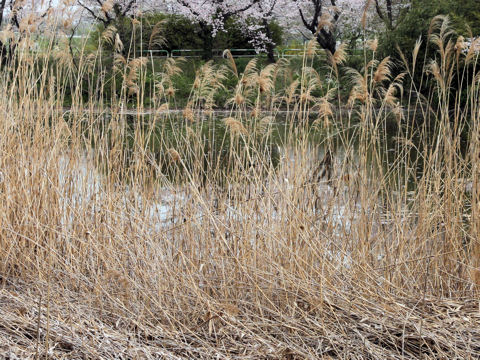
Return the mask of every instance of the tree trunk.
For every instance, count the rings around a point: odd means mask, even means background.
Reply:
[[[9,42],[6,43],[0,42],[0,68],[3,68],[11,64],[14,58],[14,54],[16,49],[16,45]]]
[[[202,59],[207,61],[212,59],[213,57],[213,37],[212,30],[210,26],[200,21],[200,25],[201,31],[199,35],[202,40],[203,44],[203,50]]]
[[[267,57],[269,63],[275,63],[275,59],[274,46],[272,38],[272,33],[269,26],[267,19],[263,19],[263,24],[265,28],[265,31],[268,41],[266,45]]]
[[[2,68],[7,64],[8,58],[8,51],[7,47],[4,43],[0,41],[0,68]]]
[[[390,25],[390,29],[392,29],[394,28],[393,19],[392,2],[391,0],[386,0],[387,11],[388,21]]]
[[[334,35],[330,32],[328,32],[322,29],[317,35],[316,37],[317,41],[322,48],[329,51],[332,54],[334,54],[336,50],[336,39]]]

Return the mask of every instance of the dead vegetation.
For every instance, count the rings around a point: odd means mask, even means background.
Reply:
[[[5,358],[112,359],[314,359],[323,358],[374,359],[467,359],[480,357],[479,234],[479,76],[469,73],[471,84],[466,94],[453,91],[452,79],[476,68],[477,57],[468,52],[456,52],[447,19],[439,17],[432,24],[432,40],[438,48],[437,61],[424,66],[430,73],[436,104],[427,96],[410,96],[416,89],[408,62],[400,75],[393,75],[391,59],[377,59],[367,51],[365,69],[346,71],[352,86],[348,107],[333,108],[345,53],[343,47],[329,58],[330,79],[323,79],[310,65],[315,52],[307,50],[301,74],[294,80],[285,61],[259,70],[254,59],[241,75],[230,58],[231,69],[208,62],[198,72],[187,107],[180,117],[164,111],[145,116],[141,104],[145,59],[117,60],[115,70],[123,74],[124,85],[111,101],[106,119],[107,106],[98,97],[114,80],[79,82],[69,59],[44,67],[52,52],[22,57],[1,71],[0,128],[0,356]],[[226,130],[220,138],[207,137],[204,128],[210,120],[215,92],[222,87],[229,70],[236,78],[229,116],[217,122]],[[156,78],[155,108],[165,110],[174,102],[175,90],[172,76],[182,70],[171,58]],[[278,165],[269,160],[276,114],[286,108]],[[82,79],[91,75],[95,55],[78,64]],[[393,118],[397,125],[394,142],[387,142],[386,122]],[[412,123],[411,112],[429,119],[432,129]],[[129,119],[123,111],[131,100],[137,101],[138,113]],[[72,107],[65,113],[62,107],[67,87],[72,93]],[[462,151],[460,138],[468,130],[468,150]],[[450,106],[465,95],[469,106]],[[212,141],[220,141],[223,156],[218,155]],[[108,39],[115,40],[114,30],[109,28]],[[86,90],[92,94],[86,102],[82,95]]]
[[[44,298],[39,290],[26,290],[28,284],[21,284],[22,288],[10,286],[5,287],[0,294],[1,318],[0,336],[2,356],[9,359],[43,357],[48,346],[48,357],[63,359],[89,358],[194,359],[230,358],[235,359],[286,359],[351,358],[388,359],[422,358],[427,359],[476,358],[480,355],[480,342],[478,301],[426,299],[412,300],[385,294],[388,298],[379,298],[379,294],[359,291],[355,283],[347,294],[325,289],[321,300],[294,290],[276,289],[275,299],[270,299],[278,308],[271,308],[247,301],[239,301],[237,305],[217,303],[212,305],[211,310],[186,308],[181,318],[189,318],[189,325],[173,324],[166,325],[160,314],[132,314],[107,304],[116,298],[95,299],[62,289],[51,289],[52,294],[62,293],[62,297]]]

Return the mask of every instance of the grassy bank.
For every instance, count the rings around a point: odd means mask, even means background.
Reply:
[[[61,47],[33,57],[21,51],[15,62],[1,70],[0,165],[0,352],[1,356],[67,358],[177,358],[287,359],[348,358],[477,358],[480,354],[478,286],[480,282],[479,261],[479,75],[475,73],[477,54],[463,50],[463,43],[449,32],[448,19],[436,18],[428,41],[436,45],[435,61],[427,62],[416,58],[420,42],[394,76],[390,59],[375,59],[376,42],[367,42],[363,71],[343,67],[347,56],[341,47],[328,61],[328,69],[322,75],[312,67],[317,51],[315,43],[310,43],[297,76],[291,76],[288,61],[262,67],[253,59],[240,70],[232,60],[220,65],[208,63],[198,68],[189,93],[178,100],[175,80],[182,69],[176,61],[168,60],[154,78],[146,82],[147,60],[115,57],[115,77],[103,77],[96,64],[101,54],[84,56],[76,65]],[[224,103],[231,112],[220,120],[221,135],[211,134],[212,108],[227,82],[231,92]],[[150,87],[153,114],[143,114],[145,86]],[[426,74],[419,81],[431,81],[430,93],[418,93],[417,72]],[[336,109],[333,105],[348,86],[348,104]],[[282,109],[283,137],[275,135],[278,110]],[[182,103],[181,116],[164,111]],[[139,110],[133,117],[122,112],[127,107]],[[455,91],[453,80],[470,84]],[[277,145],[278,161],[272,161],[273,144]],[[71,105],[67,113],[64,109],[67,94]],[[346,72],[348,84],[339,77]]]
[[[113,48],[113,39],[107,38],[99,43],[100,49],[95,50],[90,42],[79,43],[74,46],[73,57],[68,54],[63,54],[70,57],[75,70],[85,61],[85,57],[89,58],[89,66],[92,73],[90,77],[84,76],[80,78],[83,87],[87,87],[92,83],[102,82],[102,99],[106,105],[115,104],[117,97],[121,95],[124,84],[122,70],[132,58],[142,58],[141,85],[137,91],[130,90],[126,99],[126,106],[132,109],[137,109],[139,99],[143,107],[150,109],[155,106],[159,92],[158,84],[167,85],[168,95],[176,101],[172,105],[177,109],[181,109],[186,106],[196,79],[206,67],[214,66],[216,70],[226,70],[234,61],[237,72],[242,73],[250,61],[255,59],[257,69],[264,69],[269,63],[264,55],[255,56],[230,58],[217,56],[207,62],[198,57],[157,57],[145,52],[132,57],[125,54],[125,49],[116,53]],[[228,100],[232,97],[238,80],[231,71],[223,71],[222,86],[216,90],[215,96],[211,99],[212,107],[219,109],[229,108]],[[301,54],[293,56],[287,54],[287,57],[280,57],[276,59],[284,64],[282,70],[289,83],[297,79],[302,75],[303,61]],[[318,50],[310,65],[322,77],[328,76],[330,71],[326,56],[324,51]],[[71,106],[74,95],[67,88],[63,104],[67,107]],[[352,56],[351,66],[363,61],[363,53]],[[285,87],[286,81],[279,81],[274,84],[278,92]],[[83,91],[83,101],[88,101],[91,95],[89,91]]]

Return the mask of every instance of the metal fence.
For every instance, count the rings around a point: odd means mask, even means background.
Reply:
[[[189,58],[201,58],[205,51],[202,49],[177,49],[172,51],[162,50],[146,50],[142,53],[151,57],[167,58],[168,57],[176,58],[180,57]],[[250,58],[266,56],[265,52],[259,53],[254,49],[229,49],[230,52],[233,58]],[[275,56],[280,58],[291,57],[303,57],[305,54],[305,49],[295,48],[287,48],[285,49],[274,50]],[[213,57],[226,57],[226,50],[216,49],[212,50]]]

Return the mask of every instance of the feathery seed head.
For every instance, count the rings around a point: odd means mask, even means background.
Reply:
[[[376,37],[375,39],[369,40],[368,40],[366,44],[368,48],[374,52],[376,52],[378,47],[378,40]]]
[[[243,124],[239,121],[232,117],[228,117],[223,120],[224,123],[229,130],[232,135],[246,135],[247,131]]]
[[[108,0],[102,3],[101,9],[103,13],[107,13],[112,10],[114,5],[114,1],[112,0]]]
[[[181,157],[179,153],[173,148],[169,148],[167,152],[168,152],[169,155],[172,162],[179,162],[181,159]]]
[[[375,83],[378,83],[383,81],[389,79],[391,72],[391,64],[390,57],[388,56],[382,60],[375,71],[373,79]]]
[[[189,103],[185,109],[183,111],[183,115],[184,119],[190,122],[194,122],[195,120],[194,113],[191,106],[193,105]]]

